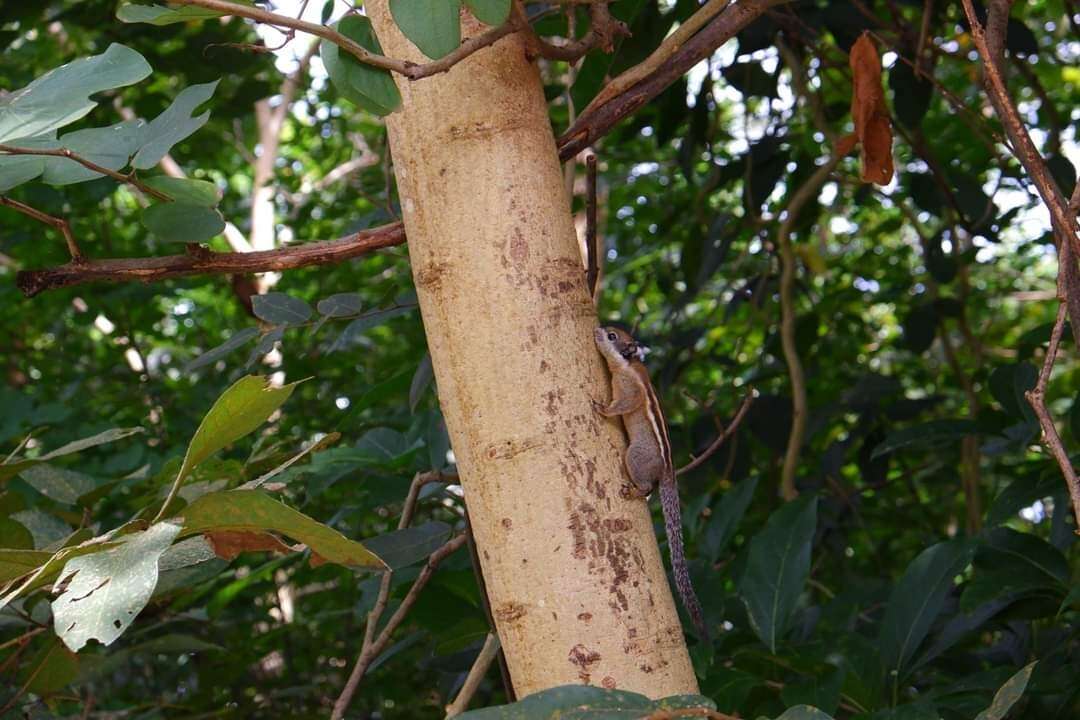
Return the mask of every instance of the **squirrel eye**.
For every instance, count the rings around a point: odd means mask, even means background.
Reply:
[[[607,335],[608,340],[614,342],[617,338],[616,334],[611,332],[610,331]]]

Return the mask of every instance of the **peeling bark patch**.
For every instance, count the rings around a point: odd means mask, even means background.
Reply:
[[[449,269],[449,264],[444,262],[436,262],[424,267],[419,268],[415,274],[415,282],[418,285],[435,290],[440,289],[443,278]]]
[[[581,517],[577,512],[570,515],[569,528],[574,541],[573,557],[580,560],[586,558],[586,549],[587,545],[585,535],[585,529]]]
[[[598,662],[602,659],[600,654],[595,651],[591,651],[582,644],[578,644],[571,648],[568,656],[569,662],[579,668],[578,674],[579,678],[586,684],[590,682],[590,667]]]
[[[511,259],[520,264],[526,262],[530,256],[528,243],[520,232],[515,230],[514,236],[511,241],[510,246],[510,255]]]
[[[495,609],[495,617],[502,622],[513,623],[525,616],[527,613],[527,609],[523,604],[512,602],[505,602]]]
[[[651,674],[654,670],[652,666],[648,664],[643,664],[639,666],[639,670],[646,674]]]
[[[511,518],[506,517],[501,519],[500,523],[505,530],[511,530],[513,526],[513,522]]]
[[[606,676],[601,680],[601,685],[605,688],[610,690],[615,689],[617,685],[615,679],[610,676]]]
[[[593,617],[591,613],[585,612],[581,612],[577,617],[579,621],[587,623],[591,621],[592,617]]]
[[[545,394],[545,396],[547,403],[544,409],[548,415],[554,417],[559,414],[559,407],[562,403],[564,399],[564,392],[560,387],[559,389],[550,391]]]
[[[546,360],[541,360],[539,368],[539,373],[544,373],[548,371],[550,367]]]

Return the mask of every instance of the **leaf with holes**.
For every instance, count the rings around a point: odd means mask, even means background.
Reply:
[[[75,558],[67,562],[53,588],[59,595],[52,603],[55,631],[67,647],[76,653],[92,638],[108,646],[121,635],[147,603],[158,580],[158,559],[180,532],[180,525],[166,522],[155,525],[144,531],[125,536],[117,546],[104,551]]]

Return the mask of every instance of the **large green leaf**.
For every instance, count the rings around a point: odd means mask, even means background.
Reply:
[[[920,553],[909,565],[893,590],[887,605],[879,636],[882,658],[887,668],[902,674],[941,610],[947,594],[953,588],[953,579],[969,562],[974,549],[974,543],[964,538],[933,545]]]
[[[28,574],[45,564],[54,554],[49,552],[30,549],[14,549],[5,547],[0,549],[0,584]]]
[[[202,243],[218,235],[224,231],[226,224],[220,212],[215,208],[178,202],[162,202],[148,207],[142,212],[141,223],[152,233],[163,242],[188,243]]]
[[[349,539],[337,531],[293,509],[258,490],[234,490],[205,494],[183,509],[184,535],[217,530],[269,530],[283,534],[304,543],[321,559],[346,566],[384,568],[386,563],[360,543]]]
[[[389,6],[395,22],[405,36],[417,46],[424,54],[433,59],[441,58],[456,49],[461,44],[460,27],[460,0],[389,0]]]
[[[263,295],[257,295],[252,298],[254,314],[260,319],[272,324],[283,325],[293,325],[300,324],[308,320],[312,314],[312,309],[306,302],[285,293],[271,292]]]
[[[394,531],[365,540],[365,546],[385,562],[394,571],[425,559],[433,552],[449,540],[453,530],[445,522],[431,521],[418,526]]]
[[[72,651],[79,651],[89,639],[96,639],[107,646],[116,640],[132,622],[150,598],[158,579],[158,559],[182,530],[178,524],[164,522],[152,526],[144,531],[124,536],[116,546],[98,553],[73,558],[66,563],[53,589],[61,594],[52,602],[55,632]]]
[[[715,704],[707,698],[693,695],[674,696],[653,701],[643,695],[629,691],[609,690],[598,687],[577,685],[565,685],[534,693],[515,703],[470,711],[457,716],[462,720],[564,720],[592,718],[607,720],[636,720],[654,713],[679,709],[696,708],[715,710]]]
[[[790,618],[809,573],[811,546],[816,526],[816,512],[817,498],[811,494],[786,504],[771,515],[762,531],[751,540],[745,571],[739,584],[740,596],[747,610],[750,622],[758,636],[772,652],[776,652],[779,641],[787,629]]]
[[[401,96],[389,72],[360,62],[335,44],[324,39],[320,45],[320,55],[331,81],[342,96],[364,109],[381,116],[387,115],[397,109],[401,102]],[[371,52],[383,54],[368,17],[349,15],[337,23],[336,30]]]
[[[464,0],[465,4],[473,15],[482,22],[493,27],[502,25],[508,18],[511,6],[511,0]]]
[[[149,123],[145,131],[145,141],[130,164],[137,169],[148,169],[158,164],[174,145],[189,136],[203,126],[209,118],[211,112],[207,111],[197,116],[192,116],[192,112],[212,96],[219,81],[190,86],[181,91],[169,107]]]
[[[776,720],[832,720],[832,716],[812,706],[806,705],[798,705],[788,709],[776,718]]]
[[[1023,694],[1037,661],[1030,663],[1014,675],[997,691],[990,706],[976,716],[975,720],[1003,720],[1011,709]]]
[[[89,98],[92,94],[133,84],[149,76],[153,69],[139,53],[125,46],[113,43],[102,54],[80,59],[61,66],[36,79],[25,87],[0,98],[0,143],[17,144],[14,140],[41,135],[52,132],[83,117],[93,109],[97,103]]]
[[[298,382],[279,387],[272,387],[266,377],[249,375],[242,378],[227,389],[217,400],[203,419],[190,443],[176,480],[181,483],[194,467],[211,455],[252,432],[266,421],[268,417],[288,399]]]
[[[902,448],[911,447],[936,447],[956,442],[965,437],[979,432],[979,427],[975,422],[968,420],[936,420],[905,428],[891,432],[873,451],[872,460]]]
[[[702,541],[703,547],[709,558],[715,561],[734,535],[753,497],[758,481],[757,475],[743,480],[724,494],[713,512],[705,529]]]
[[[177,202],[204,207],[214,207],[218,204],[221,194],[217,186],[208,181],[159,175],[142,180],[145,184],[169,196],[173,202]]]
[[[148,124],[143,120],[130,120],[112,126],[79,130],[64,135],[59,138],[59,146],[71,151],[81,157],[107,169],[117,171],[127,166],[129,161],[147,139]],[[54,185],[65,185],[96,179],[102,175],[69,158],[46,157],[44,161],[43,182]]]

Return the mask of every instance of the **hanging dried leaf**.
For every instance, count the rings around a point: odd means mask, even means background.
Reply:
[[[853,75],[853,89],[851,111],[855,127],[855,133],[861,145],[862,181],[887,185],[893,177],[892,136],[889,115],[885,102],[881,76],[881,65],[877,50],[867,33],[863,33],[854,44],[850,52],[850,65]]]
[[[255,532],[221,530],[204,533],[217,556],[228,561],[235,559],[241,552],[256,551],[267,551],[287,554],[295,550],[273,535],[263,532]]]

